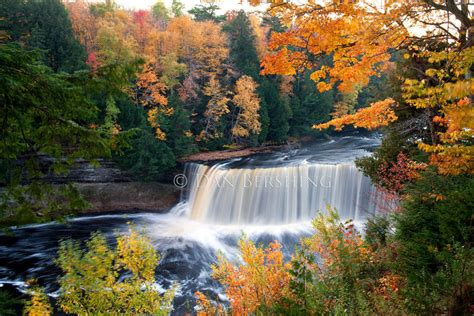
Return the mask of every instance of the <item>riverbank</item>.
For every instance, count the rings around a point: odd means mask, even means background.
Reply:
[[[271,153],[277,150],[299,148],[302,142],[310,140],[302,139],[299,140],[295,140],[289,141],[285,144],[274,145],[272,144],[268,145],[264,145],[257,147],[240,147],[236,148],[205,152],[201,152],[188,156],[177,159],[181,163],[194,162],[203,162],[225,160],[229,159],[245,157],[257,154]]]

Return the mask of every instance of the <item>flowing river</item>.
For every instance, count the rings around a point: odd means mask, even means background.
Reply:
[[[156,273],[158,288],[167,289],[174,283],[179,284],[174,313],[181,314],[186,311],[192,311],[194,292],[198,290],[213,298],[226,299],[222,287],[210,277],[210,265],[216,261],[218,251],[232,260],[239,260],[237,243],[243,234],[254,241],[263,245],[274,240],[280,241],[286,256],[290,257],[299,239],[312,233],[311,220],[317,212],[324,211],[329,204],[339,211],[342,219],[353,219],[357,225],[376,212],[377,193],[370,180],[357,170],[354,164],[354,158],[368,155],[380,143],[378,138],[347,136],[318,141],[299,149],[259,155],[210,164],[191,163],[186,165],[178,184],[184,186],[181,202],[166,214],[143,213],[78,217],[63,223],[52,223],[15,228],[7,234],[0,235],[0,284],[13,286],[22,292],[25,288],[25,281],[32,278],[38,279],[40,284],[45,285],[47,293],[54,297],[58,291],[57,278],[60,272],[54,263],[59,241],[68,238],[85,241],[93,231],[101,231],[113,243],[115,236],[127,231],[130,221],[138,230],[146,232],[162,257]]]

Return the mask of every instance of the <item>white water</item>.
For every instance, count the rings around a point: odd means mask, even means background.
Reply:
[[[14,230],[14,237],[0,236],[4,243],[0,248],[0,286],[11,284],[22,291],[26,278],[40,278],[51,296],[57,293],[57,268],[54,264],[59,240],[69,238],[84,240],[94,231],[101,231],[110,239],[129,230],[128,221],[149,236],[161,257],[160,266],[157,272],[157,287],[164,289],[170,288],[173,283],[178,283],[180,288],[175,301],[175,315],[190,313],[190,304],[196,291],[211,293],[210,297],[219,297],[224,300],[222,287],[215,282],[210,275],[210,266],[215,262],[218,251],[231,260],[239,260],[238,240],[244,235],[259,245],[265,245],[274,240],[280,241],[285,258],[290,258],[300,238],[314,233],[310,221],[318,211],[324,211],[327,203],[339,211],[342,219],[354,219],[356,225],[362,225],[366,216],[375,212],[375,191],[369,180],[356,169],[353,163],[354,158],[370,154],[366,149],[377,145],[378,140],[356,137],[345,137],[334,140],[322,142],[296,150],[268,155],[234,160],[212,166],[197,164],[187,164],[185,172],[189,183],[182,197],[182,201],[167,214],[153,214],[147,213],[80,217],[67,222],[25,226]]]
[[[328,205],[338,210],[342,219],[363,220],[367,214],[375,213],[375,205],[374,200],[376,192],[369,179],[358,170],[353,163],[329,164],[306,163],[294,165],[265,168],[228,168],[226,164],[219,164],[212,166],[192,163],[186,166],[185,173],[188,180],[188,186],[181,205],[173,211],[186,214],[192,220],[204,223],[226,225],[265,225],[288,224],[307,221],[313,218],[317,212],[325,211]]]

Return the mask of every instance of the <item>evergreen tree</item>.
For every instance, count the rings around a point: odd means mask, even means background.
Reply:
[[[56,72],[61,71],[71,72],[77,70],[85,68],[85,63],[86,57],[84,48],[80,44],[74,37],[71,23],[66,9],[60,0],[43,0],[37,1],[29,0],[25,1],[9,0],[4,0],[0,6],[0,16],[5,17],[1,28],[6,30],[12,40],[25,42],[29,48],[38,48],[44,51],[44,62]]]
[[[196,150],[195,146],[193,144],[193,139],[191,131],[191,121],[189,112],[184,108],[184,104],[173,91],[169,98],[169,104],[174,109],[173,114],[168,118],[168,122],[166,122],[164,127],[167,138],[166,143],[172,150],[174,154],[178,157],[184,156],[190,154]]]
[[[177,0],[173,0],[172,2],[171,9],[172,12],[174,17],[179,17],[184,15],[184,13],[183,11],[185,7],[183,3],[181,1]]]
[[[147,181],[155,181],[160,179],[164,173],[168,171],[175,166],[175,157],[172,151],[165,142],[157,141],[154,135],[153,129],[147,125],[146,113],[144,107],[132,104],[126,97],[121,99],[117,102],[120,112],[118,116],[118,123],[124,131],[128,131],[127,146],[124,150],[115,153],[114,160],[118,163],[120,167],[128,171],[134,178]]]
[[[266,139],[277,142],[283,142],[287,140],[289,128],[289,120],[291,116],[291,110],[288,103],[283,98],[280,94],[279,87],[279,81],[277,77],[273,78],[265,78],[261,84],[261,93],[267,105],[269,120],[268,135]]]
[[[316,86],[309,76],[309,73],[304,73],[303,75],[298,77],[295,84],[294,95],[291,99],[292,117],[290,121],[291,129],[290,134],[297,137],[316,133],[318,132],[311,128],[312,125],[327,121],[330,117],[334,102],[334,91],[332,90],[322,93],[317,90]]]
[[[225,20],[225,16],[221,15],[217,15],[217,11],[219,10],[219,6],[214,3],[212,1],[206,4],[201,4],[194,7],[190,10],[187,12],[190,14],[194,17],[194,20],[199,21],[213,21],[219,23],[219,22],[223,22]]]
[[[259,66],[260,62],[255,45],[255,35],[251,27],[250,21],[246,13],[241,9],[233,19],[224,26],[224,30],[228,33],[230,50],[230,59],[233,64],[242,74],[250,76],[258,83],[261,79],[259,72]]]

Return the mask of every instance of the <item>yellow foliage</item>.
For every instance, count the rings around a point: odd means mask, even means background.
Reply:
[[[166,30],[160,34],[161,38],[160,43],[161,50],[160,54],[165,55],[171,53],[175,54],[187,64],[192,66],[190,71],[196,72],[201,76],[208,76],[213,73],[217,73],[222,69],[221,65],[228,56],[227,40],[225,35],[221,30],[220,26],[211,21],[197,22],[186,16],[181,16],[171,20]]]
[[[57,262],[64,273],[60,280],[61,292],[58,302],[60,308],[67,313],[83,315],[88,314],[129,314],[145,314],[168,315],[172,308],[172,303],[174,296],[174,288],[167,291],[162,295],[154,288],[155,279],[154,275],[159,259],[151,243],[146,237],[132,230],[129,234],[117,238],[117,249],[113,250],[108,247],[105,237],[98,233],[94,234],[87,243],[87,251],[82,251],[79,243],[68,241],[61,243]],[[120,277],[125,272],[132,274],[124,279]]]
[[[395,104],[395,100],[389,98],[382,101],[376,102],[370,105],[369,107],[361,109],[354,114],[346,115],[332,120],[326,123],[316,125],[312,128],[321,129],[325,129],[333,126],[336,130],[340,130],[347,125],[352,125],[363,128],[372,129],[387,125],[397,120],[397,117],[392,109]]]
[[[353,91],[357,85],[363,87],[368,84],[370,77],[378,74],[385,69],[390,58],[389,49],[398,45],[407,37],[408,33],[402,24],[397,24],[397,19],[406,8],[407,3],[403,1],[397,4],[386,2],[387,10],[380,10],[373,5],[365,2],[358,5],[351,2],[334,4],[332,0],[324,1],[309,1],[297,4],[290,1],[272,1],[270,12],[280,17],[283,23],[289,27],[288,31],[281,33],[273,33],[269,43],[269,49],[275,51],[262,59],[263,74],[278,74],[289,75],[301,70],[311,69],[314,71],[311,77],[315,82],[328,77],[328,82],[320,83],[317,88],[321,91],[329,90],[336,82],[340,90],[346,93]],[[317,59],[312,56],[333,55],[333,63],[331,67],[321,65]],[[289,47],[294,47],[290,52]]]
[[[167,86],[159,79],[153,66],[148,64],[138,76],[136,84],[137,91],[135,92],[134,97],[140,104],[149,109],[147,113],[147,119],[151,127],[155,128],[155,134],[157,139],[162,141],[166,139],[166,134],[161,130],[159,120],[160,115],[170,116],[174,112],[173,108],[168,106],[168,101],[166,97]]]
[[[449,71],[444,67],[426,69],[425,74],[437,81],[437,85],[432,85],[426,80],[406,80],[403,89],[403,95],[407,103],[417,108],[434,108],[441,114],[433,117],[433,122],[441,126],[443,130],[438,133],[438,142],[432,144],[418,143],[420,149],[430,154],[430,164],[436,166],[441,174],[474,174],[474,147],[470,143],[474,134],[474,110],[471,99],[474,89],[474,79],[464,77],[474,63],[474,48],[470,47],[460,52],[456,51],[446,52],[435,52],[423,51],[417,55],[428,59],[430,63],[446,62],[449,66]]]
[[[243,76],[236,82],[235,94],[232,100],[234,104],[239,110],[234,126],[232,128],[232,135],[235,137],[247,137],[251,134],[258,134],[261,130],[261,124],[259,120],[260,117],[258,112],[260,108],[260,100],[256,92],[257,85],[250,76]]]
[[[24,311],[24,315],[31,316],[48,316],[52,314],[52,308],[49,302],[48,298],[44,292],[40,287],[33,285],[31,289],[27,292],[32,296],[25,306]]]
[[[210,97],[204,115],[206,119],[206,124],[205,129],[202,134],[200,139],[215,138],[222,136],[219,130],[219,126],[222,118],[224,116],[230,112],[228,105],[227,105],[230,100],[227,96],[228,92],[224,91],[221,86],[215,74],[211,74],[209,81],[203,90],[204,95]]]

